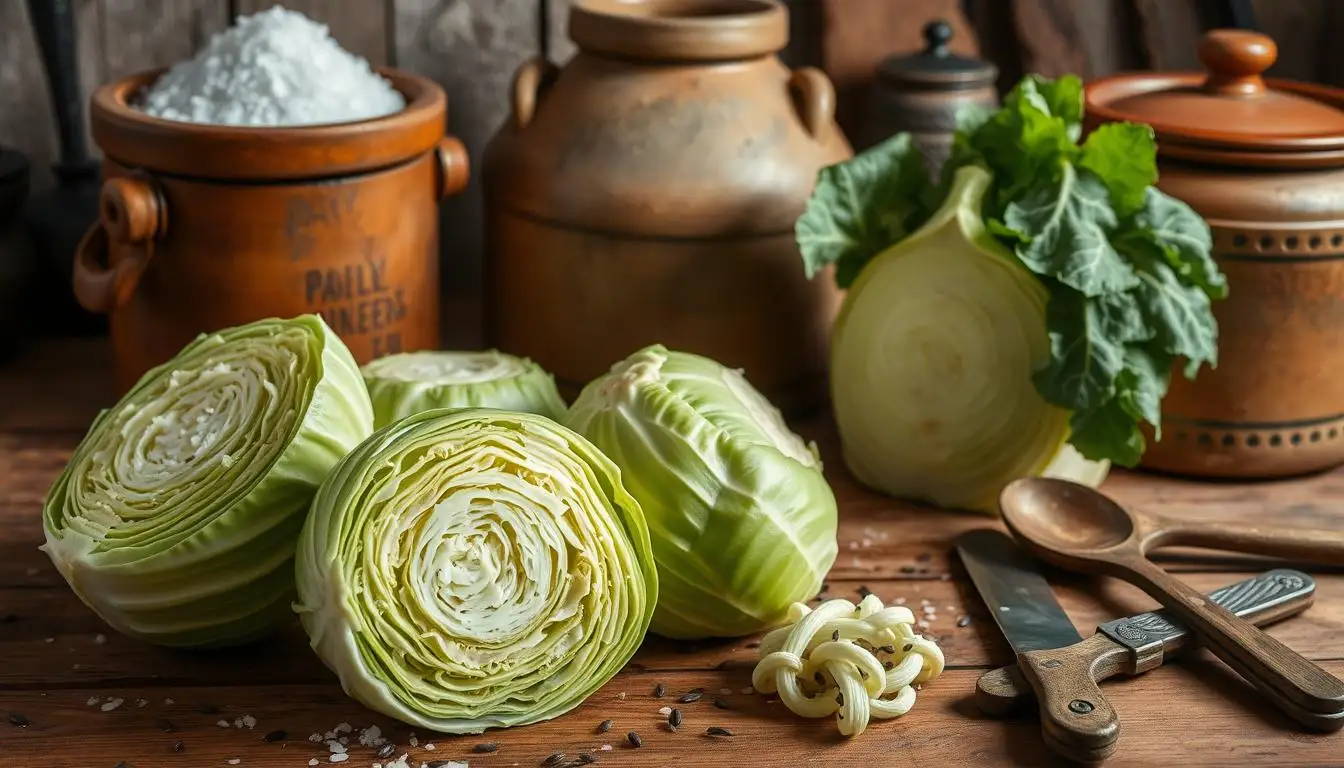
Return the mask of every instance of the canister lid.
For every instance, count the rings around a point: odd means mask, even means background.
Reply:
[[[936,20],[925,25],[923,32],[925,47],[922,51],[908,55],[890,57],[880,62],[877,68],[877,75],[879,79],[899,87],[928,89],[957,90],[977,88],[992,85],[998,75],[998,69],[992,64],[980,59],[961,56],[951,51],[949,45],[953,37],[953,29],[946,20]]]
[[[1243,164],[1300,167],[1344,164],[1344,92],[1329,87],[1262,77],[1278,56],[1274,40],[1262,34],[1246,30],[1218,29],[1204,34],[1197,51],[1206,72],[1124,74],[1101,79],[1088,84],[1086,102],[1090,122],[1132,121],[1149,124],[1157,134],[1160,151],[1165,155]]]

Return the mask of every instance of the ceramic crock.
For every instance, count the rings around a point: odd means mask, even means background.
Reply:
[[[991,63],[954,54],[948,47],[954,31],[947,21],[932,21],[924,27],[925,48],[921,52],[886,58],[878,65],[856,146],[860,148],[870,147],[899,132],[909,132],[916,146],[924,156],[926,167],[936,175],[949,154],[955,130],[957,111],[966,104],[994,108],[1000,102],[994,85],[999,71]]]
[[[1091,82],[1086,90],[1088,126],[1127,119],[1152,125],[1159,147],[1159,188],[1192,206],[1211,226],[1215,259],[1228,280],[1229,298],[1213,303],[1219,330],[1219,363],[1189,382],[1175,369],[1163,408],[1162,441],[1151,443],[1142,463],[1148,468],[1196,476],[1279,477],[1326,469],[1344,463],[1344,90],[1261,77],[1277,56],[1273,40],[1253,32],[1215,29],[1202,39],[1198,53],[1208,72],[1122,75]]]
[[[149,116],[132,103],[162,70],[131,76],[98,89],[92,100],[91,131],[104,156],[99,221],[82,241],[75,258],[74,289],[81,304],[90,311],[109,312],[117,387],[127,390],[145,370],[168,359],[196,335],[270,316],[320,313],[361,363],[388,353],[438,347],[440,339],[438,201],[464,188],[468,174],[465,149],[457,139],[445,136],[446,98],[433,82],[393,70],[380,71],[406,98],[407,108],[392,115],[349,123],[295,127],[233,127],[170,121]]]
[[[653,342],[708,356],[744,372],[775,404],[792,413],[820,406],[825,400],[829,329],[840,299],[829,273],[808,281],[792,233],[821,167],[848,158],[852,150],[834,122],[834,91],[827,77],[815,68],[787,69],[775,55],[787,44],[788,12],[774,0],[578,0],[571,8],[567,29],[579,51],[562,69],[539,59],[523,64],[513,81],[512,111],[485,154],[488,337],[492,346],[531,358],[552,372],[568,397],[623,357]]]

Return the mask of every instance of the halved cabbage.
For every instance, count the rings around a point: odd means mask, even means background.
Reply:
[[[587,440],[543,416],[484,409],[424,411],[379,430],[341,462],[317,494],[298,550],[298,611],[317,655],[338,675],[346,692],[372,709],[415,725],[451,733],[470,733],[550,719],[573,709],[623,667],[641,643],[659,592],[640,504],[622,487],[619,470]]]
[[[1058,476],[1093,485],[1100,483],[1109,470],[1109,462],[1089,462],[1068,443],[1070,412],[1046,403],[1033,384],[1032,373],[1051,358],[1045,320],[1047,289],[987,231],[980,210],[991,176],[978,166],[960,168],[944,204],[922,228],[866,264],[848,292],[833,330],[831,384],[834,410],[847,466],[862,483],[892,495],[925,499],[943,506],[996,512],[999,491],[1012,479],[1037,475]]]
[[[480,351],[424,351],[398,354],[377,359],[365,365],[362,371],[374,408],[376,429],[413,414],[437,408],[485,407],[539,414],[557,420],[562,418],[566,408],[551,375],[532,361],[492,350]]]
[[[791,432],[776,409],[738,372],[701,356],[678,352],[656,345],[637,352],[588,385],[571,408],[566,423],[589,438],[621,467],[623,480],[642,507],[649,525],[661,594],[651,627],[656,633],[675,638],[746,635],[778,624],[786,620],[791,603],[815,596],[836,555],[837,510],[834,495],[824,479],[816,449]]]
[[[220,646],[251,641],[289,618],[294,591],[294,550],[307,510],[320,483],[341,457],[372,432],[372,411],[354,359],[339,338],[315,315],[286,320],[268,319],[198,337],[168,362],[146,373],[115,407],[101,412],[51,490],[44,508],[45,551],[79,597],[119,632],[169,646]]]

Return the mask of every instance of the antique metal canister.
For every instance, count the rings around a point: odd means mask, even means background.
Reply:
[[[1189,382],[1176,366],[1163,407],[1162,440],[1151,444],[1142,463],[1149,468],[1196,476],[1279,477],[1325,469],[1344,463],[1344,90],[1261,77],[1276,58],[1276,44],[1264,35],[1240,30],[1213,30],[1202,39],[1198,52],[1206,73],[1143,73],[1106,78],[1087,84],[1087,127],[1125,119],[1153,126],[1159,149],[1159,188],[1192,206],[1211,226],[1215,258],[1229,283],[1229,297],[1213,304],[1219,327],[1219,363]]]
[[[930,171],[936,173],[946,158],[952,142],[957,110],[967,104],[993,108],[999,103],[995,83],[999,71],[992,63],[956,55],[948,48],[954,31],[946,21],[933,21],[924,27],[926,46],[921,52],[887,58],[878,65],[856,148],[867,148],[899,132],[910,132],[916,145],[923,154]]]

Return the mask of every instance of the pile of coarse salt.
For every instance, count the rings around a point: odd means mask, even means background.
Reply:
[[[344,51],[329,35],[328,28],[299,13],[277,6],[265,11],[239,18],[233,27],[217,35],[193,59],[176,64],[145,93],[142,106],[148,114],[165,119],[212,124],[262,126],[287,126],[342,123],[395,113],[405,107],[405,99],[363,59]]]

